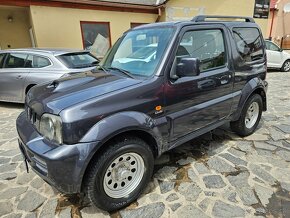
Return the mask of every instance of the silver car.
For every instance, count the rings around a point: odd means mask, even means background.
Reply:
[[[35,85],[57,79],[59,78],[73,73],[82,72],[94,69],[97,64],[98,64],[99,60],[87,51],[68,50],[50,49],[13,49],[9,50],[4,50],[0,51],[0,101],[24,103],[25,96],[29,89]]]

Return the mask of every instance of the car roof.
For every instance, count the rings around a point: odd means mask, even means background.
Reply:
[[[89,51],[85,50],[70,49],[52,48],[23,48],[19,49],[12,49],[0,50],[0,53],[7,52],[26,52],[38,54],[50,54],[55,56],[67,54],[74,53],[82,53],[86,52],[89,53]]]

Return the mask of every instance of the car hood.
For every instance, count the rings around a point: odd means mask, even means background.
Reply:
[[[40,115],[46,113],[58,114],[64,109],[77,104],[86,100],[99,97],[137,84],[143,81],[135,79],[119,76],[114,74],[99,72],[92,72],[90,71],[59,79],[52,82],[39,85],[32,88],[27,95],[26,103],[36,114]]]

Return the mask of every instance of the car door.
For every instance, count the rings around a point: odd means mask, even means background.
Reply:
[[[167,118],[171,121],[172,125],[170,132],[170,140],[174,141],[193,132],[225,119],[229,115],[231,107],[232,101],[233,79],[232,75],[233,73],[232,68],[229,64],[230,54],[227,50],[227,37],[225,37],[228,33],[226,29],[221,25],[215,25],[211,28],[208,24],[206,27],[187,27],[183,29],[180,36],[181,40],[176,50],[174,61],[170,74],[170,78],[165,87],[166,110]],[[177,78],[174,72],[179,59],[183,57],[191,57],[199,59],[201,63],[200,68],[201,73],[197,76],[193,76]]]
[[[267,60],[267,66],[270,68],[281,68],[283,63],[283,55],[280,48],[275,44],[274,43],[269,41],[265,41],[266,46]]]
[[[0,82],[1,86],[0,99],[4,101],[15,102],[20,102],[23,100],[25,79],[27,76],[29,72],[29,68],[25,68],[25,63],[27,58],[27,54],[15,52],[15,53],[11,52],[13,53],[8,53],[5,59],[3,66],[0,70]]]

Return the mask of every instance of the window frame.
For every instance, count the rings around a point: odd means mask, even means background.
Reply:
[[[264,39],[261,32],[259,28],[255,26],[233,26],[231,29],[233,35],[233,39],[237,53],[241,59],[242,61],[243,59],[244,63],[249,64],[257,63],[263,60],[264,59],[266,47]],[[260,58],[256,60],[250,61],[246,61],[241,55],[239,51],[238,45],[237,44],[237,40],[236,42],[234,34],[234,29],[256,29],[258,31],[259,35],[262,45],[263,57]],[[264,50],[263,48],[264,46]]]
[[[225,41],[227,40],[226,37],[225,29],[224,28],[220,26],[218,28],[216,25],[212,27],[204,26],[199,27],[193,26],[195,27],[189,26],[185,26],[183,31],[180,33],[179,38],[177,45],[178,46],[174,49],[173,56],[173,62],[171,70],[170,69],[171,73],[169,74],[172,74],[172,70],[175,70],[176,66],[176,55],[179,45],[180,45],[184,35],[188,32],[200,31],[215,30],[219,30],[222,34],[223,41],[225,53],[224,59],[225,57],[224,64],[224,65],[219,66],[204,70],[205,71],[200,71],[200,74],[202,74],[217,70],[222,69],[226,67],[228,67],[229,62],[228,43]]]
[[[110,22],[98,21],[80,21],[80,26],[81,34],[83,49],[86,50],[85,47],[84,33],[83,26],[81,25],[86,24],[103,24],[107,25],[108,29],[109,39],[109,48],[107,52],[109,51],[112,46],[112,42],[111,31]],[[105,54],[101,57],[104,58]],[[98,56],[97,58],[99,58]]]
[[[0,62],[0,68],[1,70],[4,66],[4,65],[7,55],[7,53],[3,53],[5,52],[1,53],[0,54],[1,55],[3,55],[3,58]]]
[[[274,43],[270,41],[265,41],[266,47],[266,49],[271,51],[280,52],[281,50],[281,48],[277,45]],[[267,49],[267,43],[268,43],[275,46],[278,50]]]
[[[25,66],[27,59],[29,55],[28,53],[20,52],[15,52],[11,51],[13,52],[7,52],[5,58],[4,63],[3,61],[2,68],[5,69],[27,69]],[[9,68],[5,67],[7,62],[7,59],[8,61],[11,55],[12,54],[17,54],[26,55],[25,61],[24,62],[24,66],[22,67],[15,67]]]

